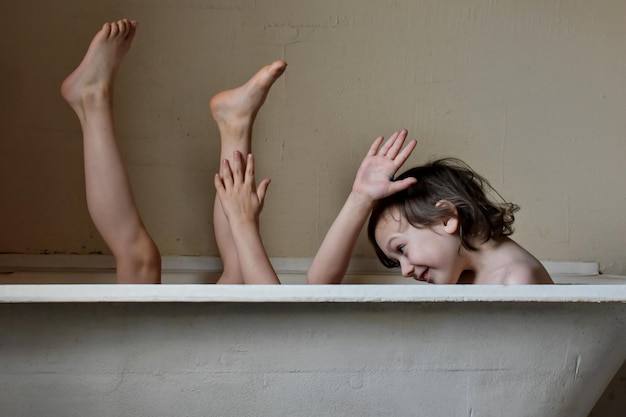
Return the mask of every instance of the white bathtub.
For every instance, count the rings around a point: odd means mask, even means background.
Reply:
[[[202,416],[481,416],[586,417],[626,357],[626,278],[588,275],[590,266],[582,263],[574,273],[560,270],[563,264],[553,264],[558,281],[588,285],[516,286],[351,285],[335,286],[221,286],[190,284],[151,285],[53,284],[35,285],[21,284],[31,275],[31,282],[60,282],[63,271],[45,272],[39,267],[4,274],[0,294],[0,416],[153,416],[157,415]],[[194,282],[210,273],[191,269],[175,273],[170,263],[165,282]],[[96,282],[110,279],[110,271],[94,274],[81,267],[67,273],[74,282]],[[389,282],[390,276],[368,277],[361,270],[351,281]],[[283,268],[282,276],[294,280],[295,269]]]

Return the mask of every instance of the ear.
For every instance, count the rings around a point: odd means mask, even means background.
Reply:
[[[446,215],[442,219],[442,223],[446,232],[450,234],[454,234],[458,231],[459,225],[458,212],[456,206],[451,202],[447,200],[441,200],[436,203],[436,207],[440,208],[444,208],[446,211]]]

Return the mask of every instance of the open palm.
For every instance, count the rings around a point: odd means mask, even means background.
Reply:
[[[374,200],[377,200],[391,195],[408,187],[416,181],[414,178],[409,178],[399,181],[392,181],[395,174],[408,158],[416,145],[416,141],[412,140],[402,149],[407,133],[406,129],[395,133],[381,146],[384,139],[381,135],[374,141],[359,168],[353,186],[353,190]]]

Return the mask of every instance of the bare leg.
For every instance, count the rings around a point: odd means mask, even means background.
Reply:
[[[113,120],[113,90],[115,74],[123,58],[130,47],[136,31],[136,22],[126,20],[110,23],[106,23],[93,39],[82,62],[64,81],[61,88],[62,95],[79,118],[83,133],[85,174],[87,202],[91,218],[116,259],[117,283],[160,283],[161,258],[157,247],[145,229],[134,200],[131,188],[116,141]]]
[[[251,145],[253,125],[257,114],[264,102],[273,84],[283,73],[287,65],[284,61],[277,61],[259,70],[250,80],[240,87],[218,93],[210,100],[210,109],[219,129],[221,138],[221,151],[220,160],[231,159],[235,150],[239,151],[244,156],[251,152]],[[224,271],[218,282],[224,284],[243,284],[243,278],[239,264],[239,260],[228,221],[225,216],[218,197],[216,196],[214,207],[214,222],[215,236],[224,267]]]

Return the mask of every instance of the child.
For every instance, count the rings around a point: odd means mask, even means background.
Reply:
[[[309,283],[339,283],[347,270],[350,256],[359,233],[371,208],[368,236],[383,264],[388,267],[401,267],[403,276],[426,282],[440,284],[472,283],[477,284],[546,284],[552,282],[547,272],[538,260],[508,237],[512,232],[513,214],[519,207],[509,203],[493,203],[486,194],[492,190],[487,181],[457,159],[446,159],[409,170],[393,181],[393,175],[415,147],[414,140],[400,152],[401,147],[406,137],[406,130],[394,134],[379,151],[382,137],[375,141],[360,168],[351,193],[344,207],[329,231],[314,261],[307,277]],[[342,256],[337,260],[332,253]]]
[[[383,264],[388,267],[401,267],[404,276],[431,283],[442,284],[472,283],[477,284],[552,284],[550,276],[538,260],[510,238],[515,213],[520,207],[511,203],[495,203],[488,198],[489,191],[494,191],[486,180],[458,159],[448,158],[411,169],[399,176],[398,180],[413,178],[418,180],[405,190],[378,201],[374,206],[368,226],[368,236]]]
[[[61,88],[62,95],[76,114],[80,122],[83,134],[87,204],[93,222],[114,255],[116,262],[118,283],[151,283],[156,284],[161,282],[161,259],[159,251],[146,229],[139,214],[117,144],[114,130],[112,97],[115,77],[118,67],[130,47],[138,24],[132,20],[124,19],[113,23],[105,23],[100,31],[94,37],[82,62],[64,81]],[[232,155],[235,150],[246,153],[250,151],[250,138],[254,119],[273,83],[283,72],[286,64],[280,60],[260,70],[242,87],[217,94],[211,102],[211,110],[220,130],[222,138],[222,158]],[[215,223],[216,237],[224,263],[224,272],[218,283],[244,283],[229,225],[216,198]]]

